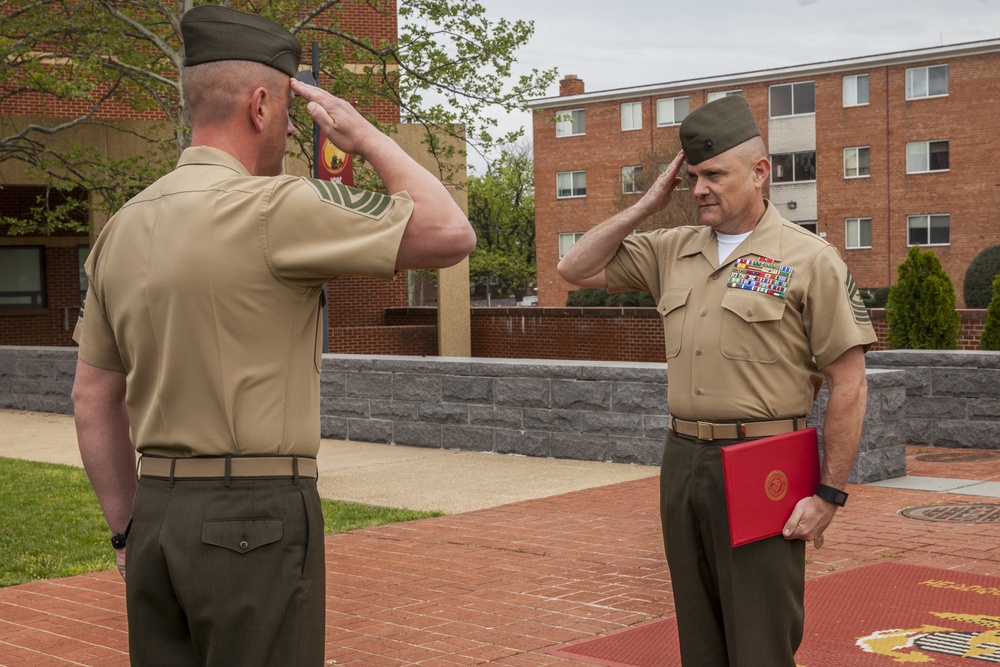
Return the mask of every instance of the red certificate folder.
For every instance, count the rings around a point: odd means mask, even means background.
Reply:
[[[819,461],[816,428],[808,428],[793,432],[721,447],[732,547],[780,534],[798,501],[814,494],[820,479]]]

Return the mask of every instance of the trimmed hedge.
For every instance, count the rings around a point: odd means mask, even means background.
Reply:
[[[613,294],[609,295],[606,289],[599,289],[583,288],[570,293],[566,303],[566,307],[655,307],[655,302],[650,294],[646,292],[632,291]]]
[[[963,294],[966,308],[987,308],[994,296],[994,281],[996,276],[1000,275],[1000,244],[983,249],[970,263],[965,274],[963,289]]]

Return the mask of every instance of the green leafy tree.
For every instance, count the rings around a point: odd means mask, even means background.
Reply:
[[[1000,350],[1000,274],[998,274],[992,283],[993,295],[987,309],[987,316],[983,334],[981,339],[980,348],[983,350],[989,350],[993,351]]]
[[[932,251],[921,251],[918,246],[912,246],[906,259],[898,268],[898,282],[890,288],[886,311],[888,326],[888,347],[894,349],[956,349],[961,317],[956,310],[956,296],[952,282],[943,269],[939,260]]]
[[[986,308],[994,297],[994,290],[993,286],[995,277],[1000,274],[1000,244],[983,249],[970,263],[966,271],[963,286],[963,295],[966,308]]]
[[[61,194],[83,188],[91,201],[54,207],[41,201],[32,220],[0,220],[13,233],[67,230],[82,231],[77,208],[88,205],[107,212],[116,210],[126,198],[171,168],[190,140],[190,125],[182,94],[183,46],[179,28],[182,15],[196,4],[193,0],[0,0],[0,162],[19,161],[33,181]],[[525,108],[525,99],[540,96],[555,77],[554,70],[510,77],[516,53],[534,33],[531,21],[488,20],[483,6],[475,0],[398,0],[399,34],[379,39],[352,32],[345,17],[354,12],[397,13],[396,0],[271,0],[220,2],[261,14],[289,27],[304,46],[304,59],[308,64],[311,41],[319,42],[321,85],[338,96],[353,101],[373,121],[376,107],[397,107],[405,121],[422,125],[428,150],[438,158],[442,180],[449,180],[457,146],[448,137],[459,137],[478,150],[488,152],[496,142],[509,143],[519,132],[498,136],[498,122],[483,111],[489,106],[511,111]],[[127,155],[109,155],[96,145],[80,141],[81,127],[131,135],[133,144]],[[301,104],[293,113],[300,153],[311,157],[312,124]],[[43,118],[26,118],[25,109],[52,110]],[[125,123],[119,119],[149,116],[157,122]]]
[[[536,278],[535,257],[534,190],[532,153],[530,145],[522,142],[501,151],[500,157],[491,164],[484,176],[473,176],[468,179],[468,196],[469,220],[477,235],[477,245],[470,256],[470,275],[474,280],[487,281],[499,279],[503,291],[512,291],[517,299],[521,299]]]

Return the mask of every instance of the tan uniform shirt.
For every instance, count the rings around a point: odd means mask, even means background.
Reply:
[[[714,231],[707,226],[683,227],[640,234],[627,238],[605,270],[609,291],[644,290],[651,292],[663,319],[668,367],[668,412],[686,420],[727,421],[742,419],[771,419],[808,415],[823,382],[820,370],[855,345],[869,346],[877,339],[855,284],[836,249],[821,238],[784,219],[768,201],[765,214],[752,233],[721,266],[718,261],[718,245]]]
[[[344,274],[391,278],[400,241],[414,204],[405,192],[391,197],[293,176],[251,177],[239,161],[219,149],[198,147],[185,150],[177,168],[128,202],[105,226],[85,266],[90,280],[85,309],[74,334],[81,360],[95,366],[128,374],[126,400],[134,445],[142,453],[174,456],[295,454],[315,457],[319,446],[319,380],[322,346],[322,287],[327,280]]]

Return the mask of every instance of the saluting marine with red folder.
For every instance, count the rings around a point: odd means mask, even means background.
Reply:
[[[583,287],[650,291],[664,323],[671,421],[661,468],[661,519],[678,620],[682,659],[685,667],[792,667],[803,629],[805,544],[820,538],[847,496],[843,491],[860,442],[866,399],[864,352],[876,339],[858,290],[835,246],[785,218],[762,194],[772,166],[748,101],[736,94],[701,106],[685,118],[680,127],[682,151],[637,203],[587,232],[558,264],[562,277]],[[733,547],[722,462],[722,446],[793,432],[800,441],[807,416],[825,378],[830,391],[823,432],[824,459],[816,489],[794,504],[780,534]],[[701,224],[631,235],[647,217],[667,207],[684,163]],[[780,474],[767,478],[767,485],[778,495],[783,483]]]

